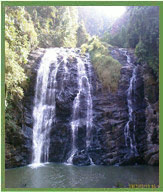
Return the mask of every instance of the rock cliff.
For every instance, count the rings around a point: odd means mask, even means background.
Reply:
[[[93,89],[92,93],[93,109],[93,123],[91,131],[91,135],[92,135],[89,149],[86,150],[85,142],[86,138],[86,131],[85,122],[81,122],[78,129],[77,138],[78,151],[74,157],[73,163],[77,165],[90,165],[88,154],[95,165],[127,165],[140,164],[159,165],[159,119],[158,84],[151,70],[144,64],[139,63],[134,55],[133,50],[120,49],[116,48],[112,48],[109,53],[122,64],[121,73],[117,93],[112,93],[105,89],[99,81],[95,71],[91,67],[91,82]],[[72,142],[72,137],[70,124],[70,120],[72,116],[72,107],[74,99],[77,93],[77,77],[76,58],[70,57],[68,60],[68,66],[70,74],[67,78],[63,80],[63,74],[64,72],[62,63],[61,64],[57,75],[56,110],[56,120],[51,129],[50,138],[49,161],[52,162],[65,162],[70,154]],[[29,87],[25,92],[25,96],[22,102],[22,115],[20,119],[22,126],[22,130],[17,135],[13,136],[6,140],[6,168],[21,166],[31,163],[32,153],[32,139],[33,119],[32,114],[33,108],[35,87],[37,72],[41,58],[45,51],[45,49],[37,49],[29,55],[29,61],[26,67],[26,72],[30,80]],[[130,85],[130,81],[135,67],[136,67],[135,76],[135,81],[132,92],[133,97],[132,100],[132,121],[129,122],[128,90]],[[137,153],[132,153],[129,144],[130,142],[127,138],[127,144],[126,146],[124,131],[127,121],[130,125],[130,135],[133,135],[135,142]],[[85,112],[85,105],[84,102],[81,111],[81,117]],[[126,53],[131,61],[132,65],[127,64],[127,58]],[[84,61],[85,56],[81,55],[81,57]],[[61,63],[63,58],[58,58]],[[88,71],[87,64],[85,69]]]

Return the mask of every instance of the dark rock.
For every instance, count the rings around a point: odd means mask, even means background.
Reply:
[[[83,151],[78,152],[74,155],[73,160],[73,164],[76,165],[82,166],[85,165],[90,165],[91,163],[90,159],[87,153],[83,150]]]
[[[159,153],[152,155],[149,161],[148,162],[149,165],[157,165],[158,167],[159,163]]]

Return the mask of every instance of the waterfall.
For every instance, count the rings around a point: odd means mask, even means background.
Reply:
[[[90,146],[91,136],[92,120],[92,112],[93,114],[92,107],[92,97],[91,93],[92,87],[91,83],[89,82],[89,78],[88,81],[88,86],[87,101],[87,116],[86,120],[87,124],[86,123],[87,130],[86,143],[86,147],[89,148]],[[91,69],[90,62],[88,62],[88,72],[90,79],[91,77]]]
[[[55,108],[56,110],[55,101],[55,94],[56,88],[55,90],[56,82],[56,77],[59,65],[57,61],[57,49],[48,49],[44,55],[41,61],[40,66],[37,73],[37,78],[35,90],[34,106],[33,113],[33,122],[34,120],[33,129],[33,144],[32,165],[37,167],[37,166],[41,164],[41,162],[48,162],[49,152],[49,148],[50,140],[49,135],[51,128],[52,123],[55,119]]]
[[[56,104],[55,96],[56,90],[56,86],[57,82],[56,78],[58,70],[59,67],[62,61],[64,62],[65,72],[65,76],[68,72],[68,69],[66,67],[66,57],[64,49],[54,48],[49,48],[51,49],[47,49],[40,63],[40,66],[37,73],[37,77],[35,91],[34,105],[33,114],[33,122],[34,120],[33,129],[33,139],[32,166],[35,167],[41,165],[41,162],[48,162],[49,154],[50,136],[49,136],[52,124],[52,122],[55,122]],[[63,60],[59,63],[57,59],[59,55],[59,54],[63,55]]]
[[[81,100],[82,95],[86,95],[86,101],[87,105],[85,121],[86,123],[86,149],[88,149],[90,145],[91,137],[92,119],[92,97],[91,93],[92,89],[90,79],[89,79],[91,76],[90,62],[83,62],[81,58],[77,57],[77,61],[78,81],[78,91],[77,95],[74,100],[73,105],[73,114],[71,123],[72,135],[72,148],[70,156],[67,161],[68,163],[72,164],[73,158],[78,149],[77,148],[76,141],[76,137],[78,129],[78,127],[80,123],[80,106],[82,105]],[[88,73],[87,75],[85,64],[87,64],[88,69]],[[92,160],[89,156],[89,158],[92,164]],[[87,56],[89,60],[89,56],[87,54]]]
[[[53,124],[55,124],[56,118],[56,100],[57,84],[60,82],[57,82],[57,76],[59,69],[62,63],[63,73],[63,78],[60,83],[61,87],[59,88],[64,92],[64,81],[66,81],[69,76],[69,69],[67,65],[69,61],[68,62],[68,58],[74,58],[76,59],[78,92],[73,102],[72,119],[70,124],[72,133],[72,143],[71,154],[67,162],[72,164],[73,156],[77,151],[76,138],[77,140],[78,127],[80,123],[81,118],[80,113],[80,108],[82,104],[82,98],[84,94],[84,102],[86,102],[85,120],[86,128],[86,148],[88,149],[90,146],[91,137],[92,119],[92,87],[90,82],[91,74],[90,62],[88,62],[89,54],[85,59],[81,59],[81,55],[79,53],[79,49],[59,48],[51,48],[47,49],[44,55],[41,60],[39,68],[37,72],[37,77],[35,89],[34,105],[33,112],[33,135],[32,158],[32,162],[31,166],[36,167],[48,162],[49,158],[50,136],[50,132]],[[85,69],[87,65],[87,70]]]
[[[137,68],[138,67],[134,66],[133,67],[132,77],[130,78],[129,87],[127,91],[127,97],[128,111],[129,119],[126,125],[125,126],[124,131],[125,141],[125,145],[130,147],[131,153],[133,153],[137,155],[138,152],[137,151],[136,143],[135,138],[135,120],[133,112],[133,108],[134,96],[135,92],[134,94],[133,90],[134,92],[134,88],[136,80],[136,74]],[[124,52],[124,53],[127,58],[127,64],[132,65],[131,60],[129,55],[127,55],[127,51]],[[133,124],[133,131],[131,134],[130,125],[131,121]],[[128,142],[129,140],[129,144]]]

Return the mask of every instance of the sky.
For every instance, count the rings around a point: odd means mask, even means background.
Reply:
[[[97,7],[93,7],[98,11],[96,12],[100,12],[111,18],[115,18],[115,19],[121,16],[125,12],[126,8],[125,6],[95,6]]]

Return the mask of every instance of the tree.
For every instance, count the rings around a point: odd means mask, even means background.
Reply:
[[[6,111],[5,116],[6,120],[5,125],[6,134],[17,131],[20,127],[21,111],[20,112],[21,100],[24,95],[24,90],[28,84],[28,78],[26,74],[24,69],[27,62],[27,58],[30,51],[36,47],[38,43],[37,38],[37,34],[34,28],[34,26],[30,16],[25,10],[24,7],[6,7],[5,12],[5,93],[6,93],[5,97]]]
[[[54,30],[54,39],[53,41],[56,46],[61,47],[75,47],[76,45],[76,34],[78,25],[77,20],[77,11],[75,7],[70,7],[60,6],[62,7],[57,7],[57,13],[56,22],[56,26]]]
[[[141,62],[146,62],[153,70],[156,76],[157,77],[158,77],[159,55],[159,8],[155,6],[130,6],[132,7],[128,7],[126,12],[124,16],[117,21],[116,24],[113,24],[112,30],[108,32],[109,37],[107,42],[115,46],[133,48],[135,49],[135,52],[138,58]],[[105,38],[103,39],[107,39],[105,33]],[[114,31],[115,27],[117,30]]]
[[[34,26],[30,16],[25,10],[24,7],[7,7],[5,11],[6,11],[5,18],[5,79],[6,95],[6,99],[9,100],[13,100],[16,98],[14,97],[22,98],[23,96],[23,85],[27,84],[25,83],[27,79],[26,75],[24,71],[24,66],[27,62],[27,58],[30,51],[36,47],[38,42],[37,39],[37,35],[34,29]]]
[[[32,19],[34,23],[36,30],[38,34],[39,46],[42,47],[75,47],[76,45],[76,35],[78,24],[77,20],[78,20],[77,10],[76,7],[60,6],[44,6],[40,7],[28,7],[26,8],[28,12],[32,15]]]
[[[88,42],[89,36],[85,28],[84,22],[82,21],[79,25],[78,29],[77,30],[77,47],[79,47],[83,44],[87,42]]]
[[[153,7],[149,6],[145,7],[144,6],[142,7],[135,7],[130,10],[131,12],[131,17],[130,17],[128,33],[130,34],[129,43],[130,47],[136,48],[136,52],[135,52],[138,57],[140,61],[145,62],[152,68],[156,76],[158,77],[159,63],[159,8],[157,7]],[[134,44],[131,44],[130,38],[131,39],[135,40]]]

